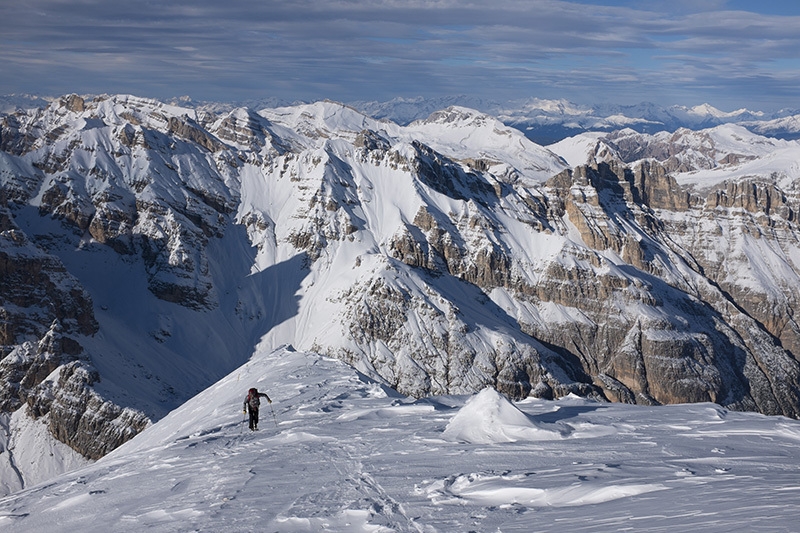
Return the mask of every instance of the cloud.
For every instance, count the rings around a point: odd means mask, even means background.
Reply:
[[[518,0],[473,1],[463,0],[412,1],[388,0],[285,1],[133,0],[126,2],[98,0],[33,0],[6,4],[0,9],[5,25],[0,40],[0,92],[128,92],[163,97],[187,93],[202,99],[233,99],[274,96],[290,99],[387,99],[391,97],[461,93],[500,98],[532,96],[614,100],[620,98],[647,99],[656,88],[665,98],[736,99],[768,95],[773,88],[783,103],[799,95],[786,88],[797,76],[796,50],[800,49],[800,18],[727,10],[723,0],[695,0],[691,2]],[[761,84],[760,90],[753,89],[753,78]]]

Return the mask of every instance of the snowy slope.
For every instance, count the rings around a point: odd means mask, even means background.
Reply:
[[[11,414],[6,413],[0,414],[0,449],[0,494],[8,494],[48,480],[66,471],[70,471],[92,463],[65,444],[53,438],[47,429],[48,418],[44,418],[36,421],[27,416],[22,409]]]
[[[679,183],[707,188],[727,180],[732,181],[745,177],[770,176],[775,179],[776,185],[786,190],[791,190],[800,179],[800,163],[797,158],[800,142],[766,138],[752,133],[740,126],[724,125],[707,131],[707,135],[714,149],[716,163],[713,167],[677,173],[676,178]],[[725,161],[726,156],[731,161]]]
[[[572,136],[552,144],[547,147],[552,151],[561,157],[572,167],[606,160],[605,154],[610,153],[616,155],[612,148],[606,143],[602,142],[608,134],[598,132],[589,132],[578,135]]]
[[[0,528],[12,531],[175,531],[390,532],[513,531],[562,532],[636,530],[653,532],[696,531],[792,531],[800,517],[797,482],[800,466],[800,422],[778,417],[729,412],[711,403],[647,408],[593,402],[569,396],[559,401],[529,399],[513,404],[490,388],[472,396],[433,397],[415,401],[402,398],[337,361],[285,348],[257,354],[247,363],[102,460],[0,500]],[[252,434],[242,423],[241,402],[250,385],[268,393],[275,403],[262,406],[260,429]]]
[[[509,168],[508,172],[516,170],[533,183],[541,183],[566,168],[567,164],[556,155],[526,138],[519,130],[506,126],[498,119],[471,109],[454,106],[433,114],[426,119],[414,122],[406,128],[406,135],[423,140],[426,144],[456,160],[475,159],[487,159],[489,169],[496,174],[502,174],[502,170],[491,168],[504,165]]]

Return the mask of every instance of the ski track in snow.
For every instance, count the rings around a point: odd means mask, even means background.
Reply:
[[[491,389],[470,397],[437,397],[413,401],[366,379],[339,361],[283,349],[260,355],[100,461],[0,500],[0,531],[175,531],[388,532],[513,531],[562,532],[635,530],[660,531],[791,531],[800,517],[800,423],[785,418],[729,412],[713,404],[699,404],[651,408],[596,403],[571,396],[555,402],[530,399],[512,404]],[[269,393],[275,403],[262,405],[259,432],[249,432],[241,412],[243,396],[251,385]]]

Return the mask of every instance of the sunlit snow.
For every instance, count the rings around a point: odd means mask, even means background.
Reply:
[[[256,354],[251,361],[199,395],[126,444],[95,463],[0,500],[0,529],[15,531],[274,531],[291,532],[330,531],[355,532],[555,531],[792,531],[800,517],[800,422],[750,413],[734,413],[712,404],[643,407],[598,403],[572,396],[556,401],[529,399],[513,404],[490,388],[475,395],[408,400],[335,360],[285,348]],[[241,412],[242,400],[251,385],[269,393],[275,403],[263,405],[259,431],[249,432]]]

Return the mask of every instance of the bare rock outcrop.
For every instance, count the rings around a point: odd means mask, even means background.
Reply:
[[[142,413],[130,408],[123,408],[97,394],[92,387],[100,378],[96,371],[82,361],[74,361],[60,367],[51,380],[42,381],[28,398],[28,411],[35,418],[48,415],[48,428],[55,438],[63,442],[89,459],[99,459],[136,435],[150,425],[150,420]]]

